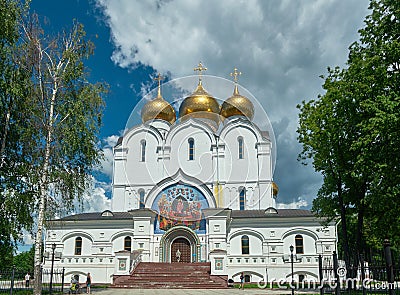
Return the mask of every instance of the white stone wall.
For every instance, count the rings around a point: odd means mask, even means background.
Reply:
[[[275,201],[272,195],[272,181],[271,144],[269,140],[262,137],[257,127],[247,120],[238,118],[227,121],[219,133],[215,133],[203,122],[191,119],[171,126],[161,121],[155,121],[150,124],[136,126],[125,134],[122,143],[114,149],[113,204],[113,211],[125,211],[139,208],[139,190],[145,190],[145,197],[150,199],[149,192],[154,186],[161,181],[176,174],[180,170],[184,174],[196,179],[199,183],[207,185],[212,193],[216,184],[220,184],[222,200],[221,207],[228,207],[232,209],[239,209],[239,190],[244,187],[246,191],[245,210],[262,209],[275,206]],[[189,161],[189,139],[194,139],[194,159]],[[144,163],[141,158],[141,143],[144,139],[146,143],[146,157]],[[239,151],[238,140],[239,136],[243,141],[243,159],[239,159]],[[212,194],[209,198],[215,198]]]

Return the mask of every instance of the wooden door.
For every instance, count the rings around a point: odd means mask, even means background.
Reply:
[[[191,249],[190,244],[188,240],[184,238],[179,238],[175,240],[174,240],[171,246],[171,262],[178,262],[178,258],[179,256],[179,262],[191,262]],[[177,255],[177,253],[181,254]]]

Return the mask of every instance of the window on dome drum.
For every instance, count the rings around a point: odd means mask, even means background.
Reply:
[[[238,155],[239,159],[243,159],[244,158],[244,154],[243,139],[244,138],[240,137],[238,139]]]
[[[245,235],[241,237],[241,246],[242,254],[249,254],[249,237]]]
[[[190,138],[188,141],[189,147],[189,160],[194,160],[194,139]]]
[[[296,235],[295,238],[295,242],[296,254],[304,254],[304,252],[303,237],[300,235]]]
[[[145,208],[145,199],[144,201],[145,194],[144,190],[141,190],[139,193],[139,208],[141,209]]]
[[[75,240],[75,255],[81,255],[82,251],[82,239],[81,237],[77,237]]]
[[[141,162],[145,162],[146,154],[146,141],[144,140],[142,140],[140,144],[141,144]]]
[[[242,188],[239,193],[239,200],[240,210],[245,210],[245,190],[246,189]]]
[[[127,251],[131,252],[131,249],[132,241],[131,237],[125,237],[124,242],[124,250]]]

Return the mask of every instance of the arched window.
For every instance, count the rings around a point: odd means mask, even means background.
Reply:
[[[296,254],[304,254],[304,252],[303,237],[300,235],[296,235],[295,238],[295,242]]]
[[[145,140],[141,140],[140,144],[141,146],[141,162],[145,162],[146,154],[146,142]]]
[[[245,193],[245,189],[243,188],[241,188],[239,192],[239,200],[240,210],[245,210],[245,197],[246,199]]]
[[[241,244],[242,254],[249,254],[249,237],[245,235],[241,237]]]
[[[244,158],[244,154],[243,139],[244,138],[240,137],[238,139],[238,157],[239,159],[243,159]]]
[[[131,237],[127,237],[129,236],[125,237],[124,242],[124,250],[127,251],[131,252],[131,249],[132,241]]]
[[[145,208],[145,194],[144,190],[141,190],[139,193],[139,208],[141,209]]]
[[[77,237],[75,240],[75,255],[81,255],[82,251],[82,239],[81,237]]]
[[[188,140],[189,148],[189,160],[194,160],[194,140],[195,139],[191,138]]]

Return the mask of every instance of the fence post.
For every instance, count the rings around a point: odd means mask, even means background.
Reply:
[[[65,267],[63,267],[62,272],[62,278],[61,291],[62,295],[64,292],[64,281]]]
[[[390,246],[390,241],[387,239],[385,239],[384,242],[384,252],[386,267],[387,279],[388,285],[389,295],[394,295],[394,275],[392,259],[391,251]]]
[[[10,290],[10,295],[14,294],[13,293],[14,282],[15,276],[15,266],[13,266],[12,269],[11,283]]]
[[[324,295],[324,288],[323,283],[324,285],[323,274],[323,269],[322,260],[322,256],[320,253],[319,256],[317,257],[319,257],[318,261],[319,265],[319,271],[320,287],[319,285],[320,291],[320,295]]]
[[[361,273],[362,290],[363,295],[366,295],[366,289],[364,285],[365,275],[365,271],[364,258],[363,254],[360,254],[360,259]]]
[[[338,259],[336,251],[334,251],[333,254],[333,266],[335,278],[335,295],[340,295],[340,280],[338,272]]]

